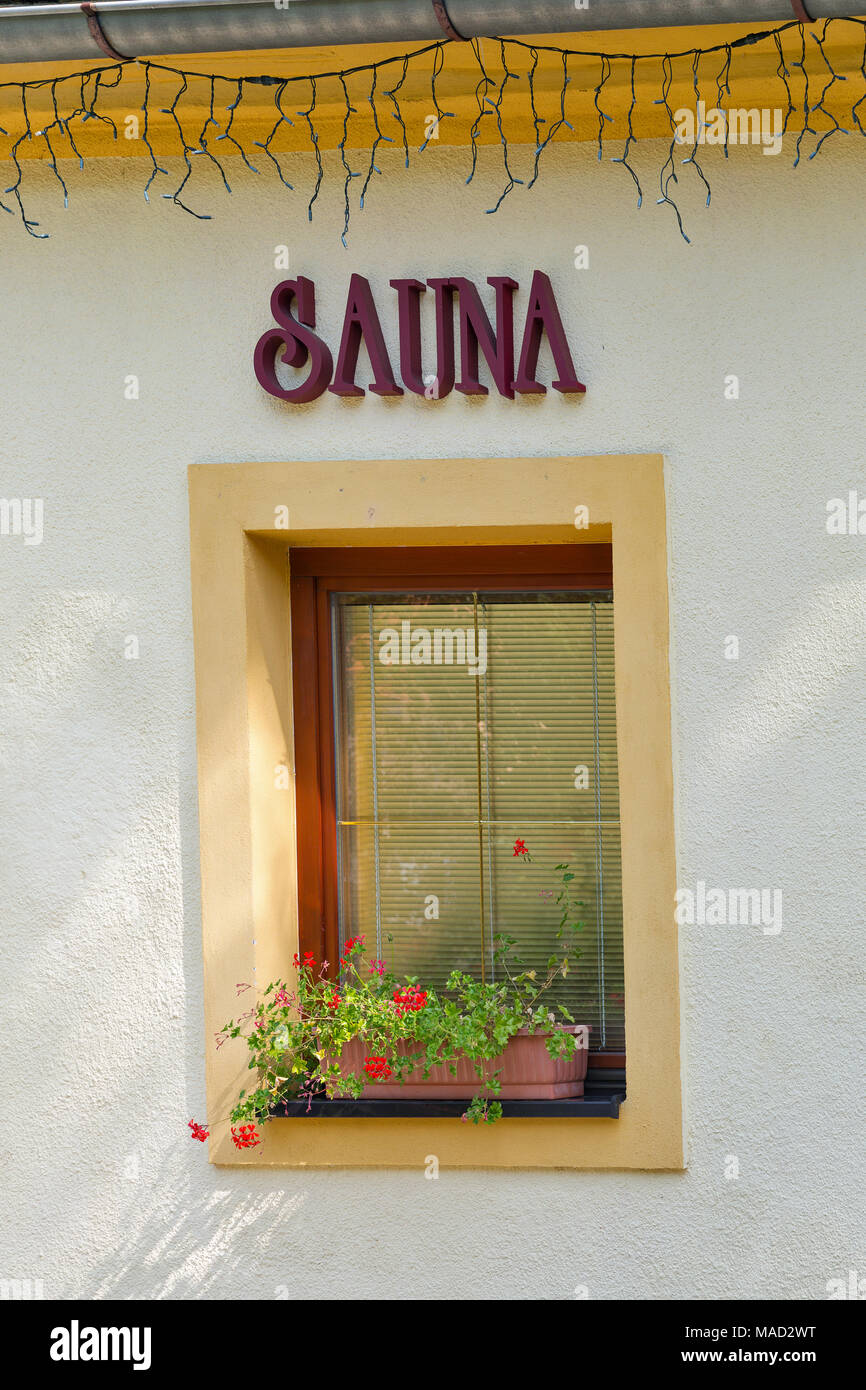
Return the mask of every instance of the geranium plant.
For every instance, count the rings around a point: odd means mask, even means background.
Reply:
[[[425,1078],[433,1067],[446,1066],[453,1075],[459,1059],[471,1059],[478,1077],[478,1090],[461,1118],[490,1124],[501,1116],[499,1071],[493,1064],[517,1032],[542,1033],[551,1058],[566,1058],[586,1042],[575,1037],[572,1014],[560,1003],[552,1003],[548,993],[557,980],[566,978],[579,953],[574,938],[582,927],[570,889],[575,877],[567,864],[560,864],[558,949],[549,957],[543,975],[528,966],[515,952],[516,938],[502,933],[495,938],[496,980],[481,982],[461,970],[452,971],[442,992],[422,988],[416,977],[397,978],[382,960],[369,958],[363,935],[347,941],[342,951],[339,982],[327,976],[328,962],[317,963],[310,952],[293,957],[298,979],[294,987],[278,980],[269,984],[247,1014],[226,1024],[217,1043],[244,1036],[249,1052],[249,1069],[256,1073],[256,1084],[242,1091],[231,1114],[233,1140],[239,1148],[253,1147],[259,1138],[255,1126],[266,1122],[281,1102],[341,1097],[359,1098],[366,1087],[378,1080],[401,1080],[422,1065]],[[357,1037],[363,1040],[363,1074],[346,1071],[339,1061],[343,1047]],[[530,859],[524,840],[515,841],[514,857]],[[207,1138],[206,1128],[190,1122],[194,1138]]]

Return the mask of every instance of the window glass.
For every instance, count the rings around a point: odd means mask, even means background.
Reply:
[[[332,594],[340,938],[364,933],[370,946],[398,975],[411,974],[440,989],[453,968],[495,979],[494,934],[511,933],[528,965],[542,972],[556,943],[560,862],[570,865],[572,894],[579,904],[581,958],[555,995],[582,1022],[592,1025],[591,1047],[624,1050],[624,1020],[619,812],[614,691],[612,594],[566,591]],[[514,857],[517,839],[524,841],[532,860]]]

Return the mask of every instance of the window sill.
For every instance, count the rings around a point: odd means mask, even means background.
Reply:
[[[342,1099],[313,1101],[310,1105],[303,1101],[282,1103],[272,1111],[272,1118],[460,1118],[468,1103],[464,1100],[356,1100]],[[590,1083],[584,1096],[577,1099],[553,1100],[507,1100],[502,1102],[503,1118],[619,1118],[620,1105],[625,1101],[625,1084],[622,1079],[608,1083]]]

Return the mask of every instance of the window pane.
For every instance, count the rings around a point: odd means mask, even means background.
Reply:
[[[493,934],[510,931],[527,961],[541,969],[555,946],[558,921],[556,863],[567,862],[575,876],[570,887],[579,906],[581,959],[556,996],[583,1022],[591,1023],[593,1047],[624,1048],[622,938],[613,653],[613,607],[609,594],[523,593],[338,595],[333,602],[341,941],[362,931],[391,969],[440,988],[452,968],[494,977]],[[515,838],[526,840],[533,862],[514,859]]]

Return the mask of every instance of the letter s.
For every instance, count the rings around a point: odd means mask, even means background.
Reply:
[[[268,393],[282,400],[299,403],[311,401],[323,394],[331,379],[334,363],[327,345],[311,330],[315,325],[315,286],[310,279],[300,276],[295,280],[282,281],[273,291],[270,302],[273,318],[281,327],[269,330],[259,339],[254,352],[254,366],[257,380]],[[302,367],[309,357],[311,369],[306,380],[297,387],[287,389],[281,386],[276,375],[276,358],[282,348],[282,362],[291,367]],[[291,310],[293,299],[297,299],[298,320],[293,317]]]

